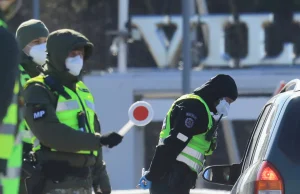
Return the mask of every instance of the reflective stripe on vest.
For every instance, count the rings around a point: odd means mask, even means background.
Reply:
[[[182,96],[175,101],[172,105],[168,112],[165,120],[163,126],[163,128],[160,134],[159,145],[165,144],[164,143],[164,139],[169,136],[169,135],[171,128],[170,121],[170,117],[173,107],[174,106],[176,102],[187,99],[194,99],[198,100],[205,106],[208,116],[208,124],[206,133],[193,136],[189,143],[187,145],[178,156],[176,160],[184,163],[188,165],[191,169],[197,173],[200,173],[203,168],[203,165],[205,161],[205,156],[207,152],[209,149],[211,142],[206,141],[205,136],[208,131],[212,128],[212,117],[209,109],[207,105],[204,100],[200,97],[196,95],[192,94],[188,94]],[[202,118],[197,118],[200,119]]]
[[[82,126],[79,126],[78,113],[83,111],[84,120],[86,121],[84,128],[86,133],[95,133],[94,124],[94,118],[95,114],[94,109],[94,99],[93,97],[83,82],[77,82],[76,87],[76,92],[73,91],[66,87],[64,87],[65,92],[70,96],[70,99],[66,99],[63,95],[58,95],[58,99],[56,109],[56,114],[59,121],[77,131],[81,131]],[[25,89],[29,84],[38,82],[46,86],[46,89],[50,87],[45,84],[44,79],[46,77],[40,76],[30,79],[25,85]],[[37,151],[37,150],[41,149],[40,141],[35,137],[32,138],[33,146],[33,151]],[[83,150],[76,153],[85,154],[91,154],[90,150]],[[92,153],[97,157],[98,152],[94,150]],[[51,149],[51,151],[58,151],[54,149]]]
[[[68,101],[62,102],[58,102],[57,104],[56,111],[58,112],[70,110],[78,109],[80,108],[78,103],[77,100],[70,100]]]
[[[15,136],[17,133],[18,114],[18,100],[19,86],[19,82],[17,81],[16,80],[13,92],[13,96],[12,101],[9,107],[8,107],[6,116],[4,117],[2,125],[0,127],[0,139],[1,145],[6,145],[4,146],[0,146],[0,159],[4,159],[8,160],[11,155],[13,148],[15,145]]]
[[[7,172],[6,170],[6,174],[7,175],[3,176],[3,178],[8,179],[18,178],[20,174],[21,168],[19,167],[11,167],[13,168],[8,168]]]
[[[22,132],[24,131],[20,131],[18,132],[16,138],[15,136],[16,130],[16,126],[9,124],[4,124],[0,126],[0,135],[5,135],[9,136],[14,137],[13,140],[14,138],[14,143],[12,144],[17,145],[19,145],[21,143],[21,139],[22,139],[24,133]],[[5,141],[3,145],[7,145],[5,143]],[[3,143],[2,141],[1,143]]]
[[[90,109],[95,111],[95,104],[92,102],[88,100],[85,100],[85,102],[88,108],[89,106]]]
[[[182,162],[186,164],[198,174],[202,171],[203,167],[203,164],[202,166],[188,158],[180,154],[179,154],[176,159],[178,161]]]
[[[205,155],[204,155],[196,150],[193,149],[189,147],[185,147],[181,153],[184,153],[194,157],[195,158],[200,161],[203,161],[205,159]]]
[[[199,164],[195,162],[181,154],[179,154],[177,158],[175,159],[178,161],[183,162],[193,169],[194,170],[199,174],[202,171],[204,163],[205,163],[205,155],[202,154],[202,153],[187,146],[182,150],[182,152],[181,153],[186,154],[193,157],[201,162],[201,164]],[[159,140],[159,144],[157,145],[163,145],[164,143],[165,138],[160,138]]]
[[[57,105],[56,110],[57,112],[71,110],[75,109],[79,109],[80,108],[78,102],[75,100],[69,100],[71,101],[62,102],[58,102]],[[86,106],[91,109],[94,110],[95,110],[95,107],[94,103],[87,100],[85,100]]]
[[[9,107],[6,115],[4,119],[3,118],[3,123],[0,130],[4,133],[0,133],[0,139],[1,145],[5,145],[0,147],[0,158],[3,158],[7,160],[7,164],[6,175],[1,178],[1,183],[3,187],[3,194],[18,194],[20,180],[20,176],[22,163],[22,142],[21,144],[22,136],[22,129],[17,129],[19,118],[19,107],[18,103],[19,85],[19,80],[15,82],[14,92],[14,96],[12,102]]]
[[[0,126],[0,134],[13,135],[16,131],[16,126],[14,125],[8,124],[4,124]]]
[[[23,137],[23,141],[27,143],[31,144],[31,141],[34,136],[30,130],[24,130]]]

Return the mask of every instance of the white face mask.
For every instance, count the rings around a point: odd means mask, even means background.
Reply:
[[[46,43],[41,43],[43,44],[36,45],[31,47],[30,51],[29,52],[29,57],[30,55],[33,59],[33,61],[39,65],[43,65],[45,63],[47,54],[46,53]]]
[[[66,60],[66,67],[69,71],[69,73],[75,76],[78,76],[80,73],[82,69],[83,65],[83,60],[79,55],[75,57],[68,57]]]
[[[230,106],[230,105],[225,99],[221,99],[219,103],[216,107],[216,108],[218,115],[223,115],[223,117],[227,117],[229,112]]]

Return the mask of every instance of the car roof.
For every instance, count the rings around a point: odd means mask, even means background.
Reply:
[[[282,106],[287,99],[291,96],[300,91],[300,79],[294,79],[290,81],[281,89],[281,91],[280,92],[269,100],[266,105],[272,103],[276,103],[274,104],[280,105]]]

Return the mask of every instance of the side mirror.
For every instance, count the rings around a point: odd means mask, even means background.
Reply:
[[[230,186],[234,185],[238,178],[240,174],[241,170],[241,165],[239,164],[235,164],[231,165],[220,165],[210,166],[204,169],[202,174],[202,178],[207,181],[210,182],[218,184],[226,185],[230,185]]]

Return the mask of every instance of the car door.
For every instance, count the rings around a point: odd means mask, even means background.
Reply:
[[[258,118],[254,128],[251,136],[248,142],[246,150],[245,150],[241,166],[242,164],[241,174],[239,178],[233,187],[231,191],[232,194],[236,194],[240,188],[239,188],[241,184],[245,183],[246,179],[247,181],[247,174],[244,174],[251,164],[251,160],[257,143],[260,136],[265,123],[267,119],[272,108],[272,103],[266,104],[262,111]]]

